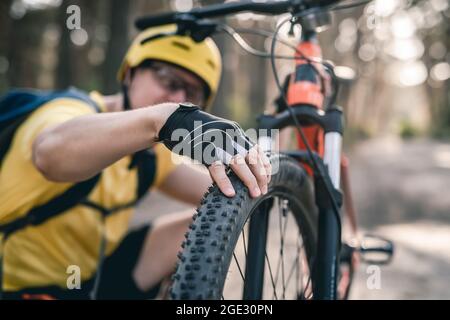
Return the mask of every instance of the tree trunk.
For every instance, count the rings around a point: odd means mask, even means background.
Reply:
[[[128,32],[128,20],[130,5],[129,1],[115,0],[110,1],[110,15],[109,19],[110,35],[106,51],[106,60],[105,60],[103,73],[104,93],[109,94],[115,93],[120,89],[116,77],[120,65],[129,45]]]
[[[9,66],[9,60],[7,59],[8,51],[8,47],[10,43],[11,19],[9,13],[10,7],[12,3],[12,0],[8,0],[0,2],[0,57],[3,57],[2,60],[5,59]],[[3,92],[9,85],[7,76],[7,68],[4,73],[0,73],[0,92]]]
[[[64,89],[72,84],[73,75],[73,71],[71,62],[72,58],[71,42],[70,37],[70,31],[66,26],[67,14],[66,9],[72,3],[68,0],[63,0],[59,9],[58,15],[58,19],[61,32],[60,37],[60,41],[58,49],[58,65],[56,75],[56,83],[55,87],[58,89]]]

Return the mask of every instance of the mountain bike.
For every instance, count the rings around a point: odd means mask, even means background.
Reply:
[[[348,298],[354,272],[351,260],[356,251],[365,262],[381,264],[389,262],[393,253],[393,243],[373,235],[357,247],[341,242],[341,209],[343,198],[340,188],[343,125],[343,109],[336,105],[339,84],[332,64],[322,59],[320,46],[317,41],[317,32],[330,24],[332,11],[367,3],[368,1],[339,4],[337,0],[291,0],[259,2],[239,1],[196,8],[186,12],[172,12],[139,18],[135,25],[140,29],[160,25],[175,23],[178,27],[175,34],[191,36],[194,41],[200,41],[215,33],[227,33],[246,51],[260,57],[270,59],[273,73],[285,108],[274,115],[263,114],[258,119],[258,129],[264,129],[268,134],[258,136],[258,144],[268,153],[276,172],[272,175],[267,194],[252,199],[243,183],[230,171],[229,176],[236,191],[234,198],[225,197],[215,185],[209,189],[195,215],[179,255],[179,262],[174,276],[170,294],[173,299],[343,299]],[[234,29],[227,24],[209,19],[229,16],[243,11],[266,15],[288,14],[287,18],[273,31]],[[280,130],[291,125],[297,129],[298,149],[291,152],[272,153],[272,129]],[[272,38],[270,52],[260,51],[250,46],[239,34],[248,32]],[[278,36],[281,28],[289,22],[291,29],[299,23],[303,32],[295,47],[283,41]],[[295,62],[295,69],[283,86],[280,81],[275,62],[278,58]],[[281,42],[292,48],[294,55],[275,55],[276,44]],[[346,274],[346,285],[339,295],[337,289]],[[159,34],[146,41],[166,36]]]

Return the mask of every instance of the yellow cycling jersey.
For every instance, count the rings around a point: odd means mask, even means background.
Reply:
[[[37,226],[28,226],[10,235],[3,245],[3,291],[15,291],[27,288],[55,285],[66,288],[68,266],[75,265],[80,268],[82,281],[92,278],[97,268],[102,230],[101,216],[98,210],[79,205]],[[0,171],[0,224],[7,223],[25,215],[32,208],[46,203],[71,187],[72,183],[58,183],[46,180],[32,163],[32,143],[42,130],[80,116],[96,112],[86,103],[77,99],[59,98],[47,103],[32,113],[16,132],[10,148],[3,161]],[[126,156],[104,170],[97,184],[91,192],[88,200],[107,208],[119,206],[133,201],[137,193],[137,168],[128,169],[132,156]],[[106,241],[106,255],[110,255],[119,244],[127,232],[129,221],[133,212],[133,208],[127,208],[107,216],[104,224]],[[161,144],[155,146],[156,160],[156,172],[153,186],[159,186],[174,169],[176,165],[169,150]],[[101,95],[94,92],[90,97],[105,111]]]

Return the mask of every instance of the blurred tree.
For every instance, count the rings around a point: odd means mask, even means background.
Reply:
[[[9,9],[13,0],[5,0],[0,2],[0,64],[3,66],[0,66],[1,70],[0,71],[0,92],[6,89],[9,84],[8,77],[6,77],[7,73],[10,63],[7,58],[8,54],[8,47],[10,42],[11,28],[11,20],[9,16]]]
[[[443,0],[424,1],[376,0],[367,6],[338,12],[333,27],[320,35],[325,57],[355,70],[358,78],[347,93],[341,96],[341,103],[346,105],[349,124],[363,130],[375,133],[390,129],[389,121],[397,116],[400,120],[416,112],[410,110],[411,105],[430,111],[433,127],[438,135],[450,130],[450,118],[448,69],[450,42],[449,5]],[[133,23],[137,16],[188,7],[220,3],[224,0],[153,0],[138,0],[131,2],[116,0],[62,0],[58,8],[56,2],[40,0],[1,0],[0,5],[0,91],[8,86],[53,87],[64,88],[72,84],[86,90],[97,89],[108,94],[117,91],[116,72],[133,36],[137,33]],[[254,125],[254,116],[263,110],[277,93],[268,61],[245,53],[227,35],[214,35],[223,57],[223,74],[218,95],[213,107],[213,112],[221,116],[238,120],[245,126]],[[394,56],[390,47],[398,39],[403,40],[410,27],[394,27],[400,14],[412,21],[413,33],[407,36],[423,47],[423,53],[413,61],[426,70],[423,81],[418,84],[404,86],[395,83],[396,77],[410,82],[409,76],[399,76],[400,72],[410,72],[406,66],[410,61]],[[243,27],[273,29],[273,22],[279,18],[254,19],[247,15],[245,19],[231,18],[225,20],[235,27]],[[75,32],[67,29],[67,6],[77,4],[81,10],[81,26],[83,30]],[[249,35],[243,35],[252,46],[261,49],[265,47],[263,38]],[[280,76],[285,75],[289,62],[278,61]],[[396,50],[408,53],[414,48],[399,46]],[[390,67],[403,64],[401,70]],[[428,117],[424,112],[415,118]],[[419,100],[411,98],[419,96]]]
[[[36,87],[40,87],[39,79],[42,74],[41,46],[41,42],[43,34],[42,30],[50,22],[55,21],[55,10],[29,10],[20,15],[16,12],[11,21],[8,45],[8,59],[9,63],[8,76],[10,86]]]
[[[131,25],[132,35],[136,34],[138,31],[134,26],[135,19],[141,16],[146,15],[154,14],[165,11],[172,10],[170,6],[170,1],[164,0],[155,0],[151,1],[143,0],[137,0],[133,2],[133,7],[129,18],[129,22]]]
[[[249,87],[248,106],[247,106],[249,113],[248,125],[254,127],[256,124],[255,116],[260,114],[264,111],[266,104],[266,92],[268,88],[267,83],[267,74],[269,71],[267,59],[256,57],[248,54],[250,60],[247,66],[247,75],[249,83]],[[250,37],[252,46],[260,50],[265,50],[264,47],[266,37],[257,36],[251,39]],[[255,21],[255,28],[262,29],[266,28],[266,24],[261,21]]]
[[[62,89],[66,88],[72,84],[73,76],[72,62],[74,58],[73,53],[70,37],[70,30],[66,28],[67,12],[67,7],[74,1],[68,0],[63,0],[58,10],[58,24],[60,27],[60,40],[58,50],[58,65],[56,75],[55,87],[58,89]]]
[[[213,113],[224,118],[233,118],[232,111],[232,98],[235,93],[233,85],[233,75],[237,72],[230,67],[230,59],[233,59],[234,52],[233,48],[233,44],[229,37],[222,35],[214,35],[213,38],[218,47],[222,57],[222,70],[223,70],[219,88],[212,110]],[[204,0],[200,2],[203,6],[216,4],[225,2],[222,0]],[[220,21],[225,22],[222,18]]]
[[[450,24],[447,16],[447,23],[442,23],[424,39],[425,47],[428,48],[428,54],[426,57],[425,62],[429,71],[430,69],[427,90],[431,105],[432,123],[431,133],[437,137],[441,138],[443,137],[450,138],[450,83],[449,79],[441,81],[435,79],[436,75],[436,66],[439,64],[443,66],[450,63]],[[436,56],[433,57],[432,48],[437,45],[442,45],[441,50],[445,55],[444,57]]]
[[[229,106],[233,92],[233,88],[232,84],[233,80],[228,63],[228,58],[230,54],[231,46],[229,42],[229,38],[222,36],[215,36],[214,39],[220,50],[222,58],[222,70],[223,70],[220,83],[219,90],[213,105],[212,112],[217,115],[222,117],[229,118],[231,114]]]
[[[129,28],[129,23],[128,19],[130,8],[130,2],[119,0],[111,0],[109,4],[109,22],[110,38],[107,45],[106,54],[106,58],[103,65],[103,89],[104,93],[111,94],[118,91],[119,87],[116,77],[118,69],[129,44],[129,39],[128,34]]]

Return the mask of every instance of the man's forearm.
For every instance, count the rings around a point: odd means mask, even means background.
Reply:
[[[45,130],[35,139],[33,146],[33,163],[37,168],[47,179],[62,182],[77,182],[93,176],[108,166],[125,156],[146,148],[154,144],[160,129],[168,117],[179,105],[171,103],[124,112],[105,113],[82,116]]]
[[[204,194],[212,183],[212,180],[207,170],[203,168],[192,165],[182,164],[177,166],[175,170],[169,174],[169,175],[159,187],[160,190],[166,194],[178,200],[191,204],[198,207]]]

